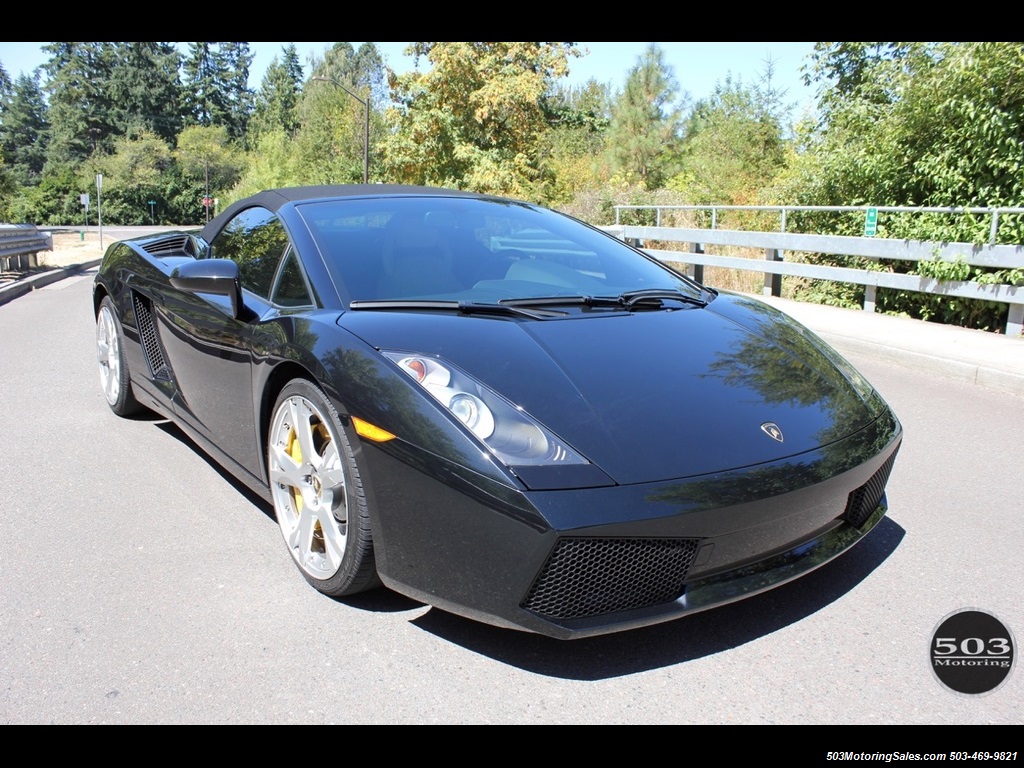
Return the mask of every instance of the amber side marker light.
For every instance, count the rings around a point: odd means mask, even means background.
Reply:
[[[383,443],[397,438],[395,435],[353,416],[352,421],[358,435],[374,442]]]

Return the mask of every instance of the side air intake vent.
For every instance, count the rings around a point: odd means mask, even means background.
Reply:
[[[140,336],[145,357],[149,365],[153,379],[159,381],[171,381],[171,375],[169,366],[160,342],[153,317],[149,300],[133,292],[133,303],[137,325]]]

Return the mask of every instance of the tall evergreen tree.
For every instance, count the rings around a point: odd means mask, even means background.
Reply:
[[[47,105],[36,72],[33,76],[23,75],[18,78],[8,96],[0,101],[0,155],[10,167],[15,181],[21,185],[34,185],[39,183],[45,162],[48,138]]]
[[[289,43],[283,50],[280,58],[275,56],[265,73],[260,89],[256,96],[253,118],[251,124],[256,134],[263,134],[279,129],[289,136],[293,136],[298,130],[300,124],[297,109],[302,88],[303,70],[294,43]]]
[[[326,77],[336,81],[363,97],[369,94],[370,104],[381,104],[387,100],[386,68],[379,50],[374,42],[364,42],[357,51],[350,42],[336,42],[325,52],[323,57],[313,56],[311,62],[311,77]]]
[[[109,89],[117,126],[121,135],[152,133],[170,143],[182,128],[182,89],[179,75],[181,56],[174,43],[168,42],[115,42],[117,56],[111,77]]]
[[[252,111],[253,95],[247,84],[252,57],[247,42],[189,42],[189,51],[183,63],[186,119],[186,125],[225,126],[233,140],[243,140]]]
[[[5,155],[3,137],[5,113],[12,91],[12,83],[6,71],[0,61],[0,221],[7,221],[8,211],[8,199],[13,191],[15,186],[12,174],[8,167]]]
[[[217,42],[188,42],[189,51],[183,62],[183,84],[185,99],[186,125],[199,125],[204,126],[225,125],[229,111],[227,94],[223,87],[226,77],[222,67],[222,61],[217,54]]]
[[[634,68],[630,70],[624,90],[614,105],[608,143],[614,168],[628,179],[632,178],[640,181],[649,189],[661,188],[669,172],[679,144],[682,109],[675,103],[679,90],[672,67],[666,63],[663,50],[655,43],[651,43]]]
[[[0,61],[0,110],[2,110],[3,106],[12,94],[13,90],[13,84],[8,74]],[[2,117],[2,113],[0,113],[0,117]]]
[[[49,115],[52,131],[47,153],[47,164],[52,167],[62,167],[79,163],[102,147],[109,147],[118,133],[114,118],[109,85],[116,58],[114,42],[54,42],[42,47],[52,57],[42,66],[49,79],[46,87],[49,92]]]
[[[234,141],[245,141],[249,123],[252,116],[255,95],[249,85],[250,69],[253,59],[248,42],[222,42],[219,53],[225,78],[224,83],[228,97],[228,116],[226,124]]]

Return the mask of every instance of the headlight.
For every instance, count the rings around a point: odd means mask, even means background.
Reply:
[[[395,352],[384,352],[385,356],[394,362],[448,410],[500,460],[510,466],[523,466],[585,464],[589,462],[521,409],[515,406],[467,374],[435,358]]]

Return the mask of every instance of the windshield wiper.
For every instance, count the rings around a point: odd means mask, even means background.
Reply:
[[[487,314],[524,317],[540,320],[565,316],[565,312],[546,310],[534,311],[528,308],[502,303],[496,304],[465,301],[431,301],[352,301],[348,308],[353,311],[368,310],[422,310],[457,311],[463,314]]]
[[[516,299],[505,299],[498,302],[504,306],[526,308],[532,308],[550,306],[605,306],[622,307],[623,303],[618,298],[589,296],[585,295],[567,295],[565,296],[552,296]]]
[[[586,295],[541,297],[525,299],[508,299],[500,301],[501,305],[517,307],[570,306],[575,305],[593,307],[610,307],[621,308],[631,311],[645,305],[661,308],[666,301],[677,301],[701,307],[707,306],[708,301],[671,289],[659,289],[629,291],[618,296],[592,296]]]
[[[677,301],[701,307],[706,307],[708,303],[706,300],[689,295],[673,289],[645,289],[623,293],[619,298],[625,307],[632,309],[637,305],[644,302],[657,302],[660,306],[663,301]]]

